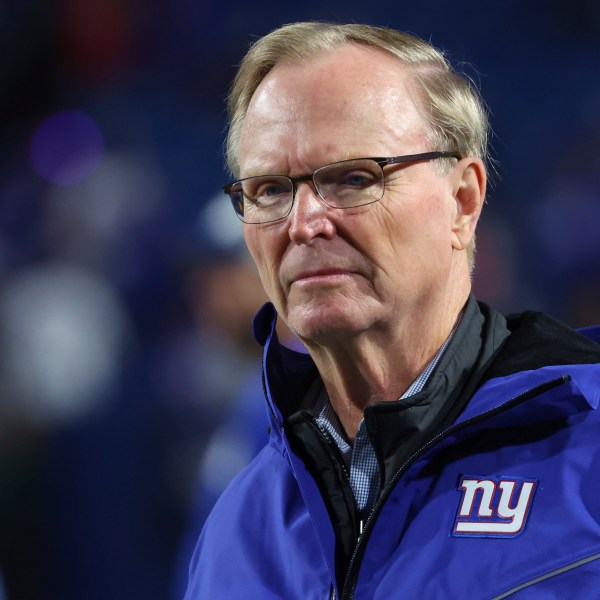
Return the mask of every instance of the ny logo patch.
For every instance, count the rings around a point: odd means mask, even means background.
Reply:
[[[477,476],[461,476],[457,489],[462,495],[454,521],[451,535],[457,537],[475,537],[514,538],[523,532],[528,518],[538,481],[534,479],[527,479],[514,477],[492,476],[481,477]]]

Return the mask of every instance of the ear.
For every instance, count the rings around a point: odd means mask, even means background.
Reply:
[[[452,228],[452,245],[455,250],[465,250],[474,238],[476,226],[483,206],[486,188],[486,171],[482,160],[477,157],[467,157],[459,161],[454,167],[453,193],[456,206],[456,212],[453,219]]]

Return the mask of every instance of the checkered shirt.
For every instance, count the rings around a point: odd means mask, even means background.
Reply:
[[[352,445],[346,440],[343,428],[330,402],[324,388],[315,405],[316,423],[331,436],[340,450],[347,467],[349,467],[349,479],[359,510],[364,514],[372,509],[379,493],[380,479],[378,460],[366,430],[364,419],[360,422],[355,439]],[[421,392],[445,351],[456,330],[457,323],[452,332],[432,360],[403,394],[400,399],[404,399]]]

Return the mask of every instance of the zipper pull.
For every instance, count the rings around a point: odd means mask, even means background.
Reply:
[[[361,536],[362,536],[364,528],[364,520],[362,519],[360,519],[359,524],[359,540]]]

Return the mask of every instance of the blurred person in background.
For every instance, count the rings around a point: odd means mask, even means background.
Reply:
[[[475,231],[486,193],[487,117],[477,93],[434,47],[411,35],[372,26],[299,23],[279,28],[254,44],[240,66],[229,99],[228,161],[236,180],[226,187],[270,301],[255,318],[254,333],[264,348],[263,379],[270,419],[270,442],[224,492],[203,529],[192,561],[186,598],[339,598],[559,596],[587,597],[596,593],[600,579],[599,434],[600,329],[592,328],[579,333],[541,313],[528,312],[506,317],[475,298],[471,291]],[[305,344],[308,356],[281,346],[275,329],[278,315]]]
[[[205,121],[192,84],[166,82],[174,71],[169,55],[183,44],[178,32],[165,33],[165,23],[178,7],[125,6],[117,1],[69,0],[58,2],[3,2],[0,11],[0,56],[3,93],[0,102],[0,538],[0,563],[8,597],[23,600],[113,600],[137,598],[164,600],[170,592],[173,562],[183,528],[198,462],[214,428],[219,424],[234,379],[214,372],[215,361],[236,360],[230,348],[204,347],[203,327],[185,297],[190,254],[201,252],[191,224],[198,213],[198,200],[188,190],[194,187],[194,172],[185,165],[185,157],[198,157],[206,147],[212,155],[211,130],[217,140],[221,127],[211,110]],[[214,186],[220,181],[220,166],[215,158]],[[210,104],[210,87],[202,89],[202,99]]]
[[[218,374],[215,379],[228,394],[218,403],[224,418],[212,433],[200,457],[188,525],[183,536],[175,571],[173,598],[182,599],[187,586],[190,560],[202,527],[215,502],[235,475],[245,467],[268,442],[268,424],[260,374],[261,368],[260,348],[253,338],[249,323],[258,309],[267,299],[254,265],[248,253],[238,223],[230,218],[231,210],[220,194],[207,203],[201,214],[199,236],[203,241],[203,252],[197,257],[192,276],[188,278],[187,291],[190,305],[194,308],[199,327],[198,332],[208,347],[228,347],[228,355],[205,360],[213,365]],[[285,325],[280,323],[278,329],[280,339],[289,347],[302,351],[302,346]]]

